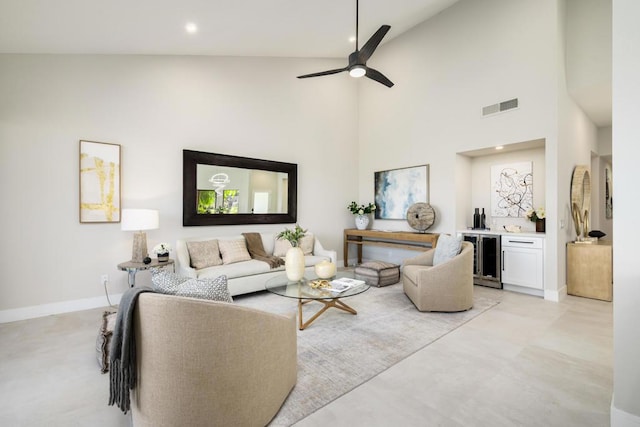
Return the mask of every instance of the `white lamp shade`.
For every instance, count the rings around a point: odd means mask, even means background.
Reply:
[[[121,226],[121,230],[126,231],[136,231],[156,229],[159,228],[159,213],[157,210],[141,209],[122,209]]]

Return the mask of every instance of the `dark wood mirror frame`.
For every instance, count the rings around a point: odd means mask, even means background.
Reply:
[[[297,219],[297,164],[287,163],[219,154],[187,150],[183,150],[183,226],[239,225],[246,224],[268,224],[295,223]],[[227,214],[197,214],[197,164],[211,165],[287,173],[288,177],[288,200],[287,213],[277,213],[257,214],[249,213]]]

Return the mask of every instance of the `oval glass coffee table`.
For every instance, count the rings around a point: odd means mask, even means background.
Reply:
[[[360,294],[369,289],[369,286],[363,283],[349,288],[341,292],[337,292],[327,288],[318,288],[314,287],[321,280],[311,273],[307,273],[303,279],[297,282],[289,281],[285,273],[272,278],[267,281],[265,287],[267,291],[283,297],[294,298],[298,300],[298,308],[299,330],[303,330],[306,328],[328,309],[334,307],[352,314],[356,315],[357,311],[342,301],[340,299]],[[324,305],[321,309],[305,322],[302,316],[302,306],[313,301],[316,301]],[[353,279],[354,275],[353,271],[338,271],[335,277],[326,280],[327,285],[333,280],[340,278]]]

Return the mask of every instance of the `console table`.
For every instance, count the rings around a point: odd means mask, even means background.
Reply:
[[[595,243],[567,243],[567,294],[572,295],[608,301],[612,301],[612,288],[613,284],[612,265],[612,241],[599,241]]]
[[[357,244],[358,263],[362,263],[362,246],[367,245],[384,246],[402,249],[416,250],[420,250],[424,251],[436,247],[439,234],[397,231],[365,230],[351,229],[344,229],[344,266],[348,267],[348,244]]]

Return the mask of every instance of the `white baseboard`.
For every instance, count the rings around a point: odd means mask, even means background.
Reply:
[[[544,297],[544,291],[541,289],[537,289],[521,286],[503,283],[503,289],[506,290],[530,295],[540,297]]]
[[[58,314],[85,310],[102,307],[106,307],[109,305],[105,296],[98,297],[47,304],[0,311],[0,323],[5,323],[41,317]],[[115,305],[119,303],[122,294],[110,295],[111,302]]]
[[[544,295],[544,299],[547,300],[555,302],[559,302],[566,298],[567,294],[567,289],[564,285],[561,289],[557,290],[546,290],[545,288]]]
[[[612,397],[610,409],[610,422],[611,427],[640,427],[640,416],[631,414],[615,407],[614,400],[615,400],[613,395]]]

